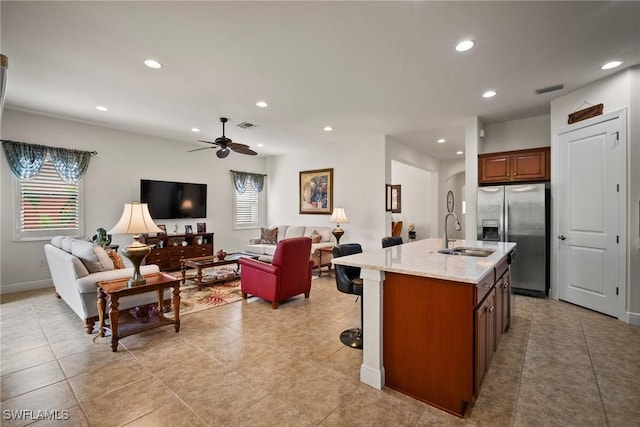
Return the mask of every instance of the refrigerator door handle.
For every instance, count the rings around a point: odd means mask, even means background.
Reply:
[[[504,240],[502,241],[508,242],[509,240],[509,204],[507,199],[505,202],[505,210],[504,231]]]

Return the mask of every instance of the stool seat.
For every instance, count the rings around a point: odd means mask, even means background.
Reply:
[[[361,313],[361,326],[362,324],[362,307],[363,281],[360,277],[360,268],[335,264],[335,273],[337,289],[344,293],[356,295],[360,297]],[[362,328],[353,328],[343,331],[340,335],[341,342],[346,345],[353,348],[361,349],[363,344],[362,333]],[[338,245],[333,248],[333,256],[334,258],[361,253],[362,249],[360,244],[353,243],[351,244]]]

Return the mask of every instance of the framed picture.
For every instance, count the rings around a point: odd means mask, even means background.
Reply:
[[[202,222],[204,223],[197,223],[197,233],[206,233],[206,223]]]
[[[394,213],[401,213],[401,185],[391,185],[391,212]]]
[[[305,171],[299,172],[299,214],[318,214],[331,215],[333,202],[333,168]]]
[[[385,184],[385,211],[391,211],[392,209],[391,199],[392,197],[392,186],[389,184]]]
[[[188,234],[192,234],[193,232],[192,225],[185,225],[185,233]]]
[[[166,225],[162,224],[157,224],[158,228],[159,228],[163,231],[159,233],[157,234],[167,234],[166,229]]]

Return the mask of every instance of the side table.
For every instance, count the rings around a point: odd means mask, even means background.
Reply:
[[[98,298],[97,305],[99,316],[99,336],[104,337],[105,325],[104,312],[107,295],[109,300],[109,315],[111,331],[111,347],[113,352],[117,351],[119,339],[142,331],[173,323],[176,333],[180,330],[179,308],[180,304],[180,279],[165,273],[156,273],[145,276],[146,284],[128,287],[129,278],[98,282]],[[157,315],[151,318],[145,323],[137,322],[125,323],[119,326],[119,298],[153,291],[157,291],[158,306]],[[172,296],[172,304],[175,318],[166,318],[163,313],[163,291],[169,287],[173,287]]]
[[[322,268],[325,264],[328,268],[327,272],[330,273],[332,267],[331,260],[333,257],[333,247],[322,247],[318,249],[319,260],[318,273],[318,277],[321,277],[322,273]],[[329,257],[328,262],[323,263],[323,253],[325,257]]]

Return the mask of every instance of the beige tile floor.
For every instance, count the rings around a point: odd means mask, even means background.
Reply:
[[[388,389],[377,390],[359,382],[360,351],[342,346],[337,337],[342,330],[359,325],[359,306],[351,296],[337,292],[332,276],[314,279],[310,300],[298,296],[273,311],[269,303],[254,298],[182,317],[182,329],[177,335],[170,325],[122,339],[118,353],[111,353],[108,339],[85,334],[82,322],[50,289],[2,296],[0,307],[2,426],[27,425],[34,421],[11,419],[12,410],[33,410],[32,419],[39,410],[58,411],[61,421],[35,423],[58,426],[258,426],[347,426],[351,425],[382,426],[465,425],[488,426],[640,426],[640,328],[562,302],[513,296],[513,325],[502,341],[482,388],[480,397],[463,420]]]

